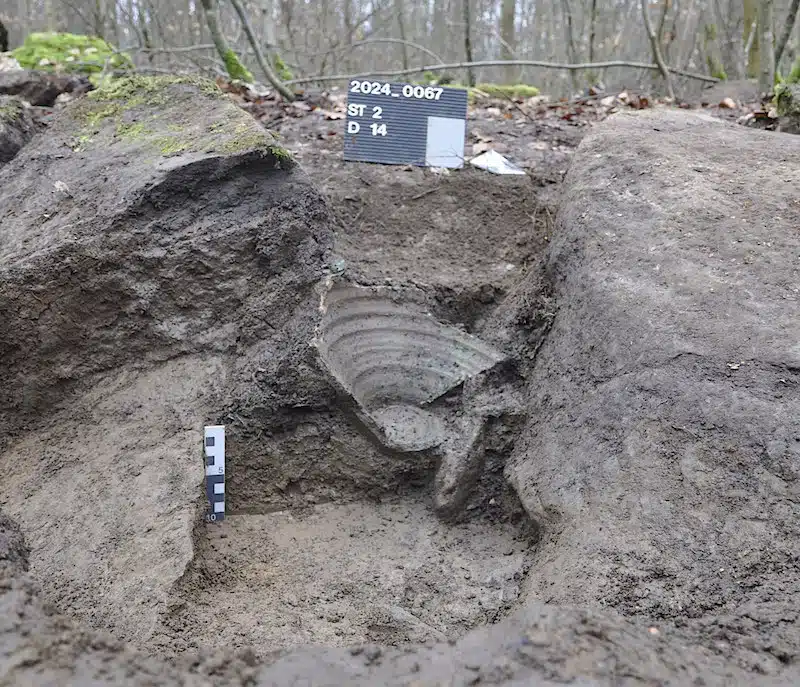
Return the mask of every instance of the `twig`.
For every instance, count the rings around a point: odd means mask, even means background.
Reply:
[[[663,59],[658,40],[653,28],[649,15],[648,0],[641,0],[641,7],[642,15],[645,27],[651,46],[654,60],[656,61],[657,68],[661,73],[666,85],[668,95],[671,100],[675,99],[671,78],[670,71]]]
[[[490,61],[465,62],[429,65],[421,67],[394,71],[389,70],[383,71],[378,70],[350,75],[344,74],[327,76],[320,75],[289,80],[286,84],[300,84],[304,83],[342,81],[371,77],[398,77],[421,73],[428,71],[435,72],[476,67],[529,66],[552,69],[577,70],[617,68],[632,68],[656,70],[660,70],[659,65],[629,61],[611,61],[594,63],[566,64],[532,60],[494,60]],[[667,66],[668,72],[684,77],[711,83],[718,83],[720,79]]]
[[[440,63],[443,62],[442,58],[434,52],[426,47],[419,44],[408,41],[395,38],[388,38],[378,37],[361,40],[344,46],[332,48],[328,50],[311,53],[305,53],[299,50],[293,51],[297,55],[302,55],[307,58],[316,57],[324,55],[338,54],[350,51],[361,46],[378,43],[387,43],[402,44],[424,52]]]
[[[214,50],[215,46],[212,44],[200,44],[198,45],[173,47],[157,48],[148,48],[140,46],[133,46],[120,48],[120,52],[162,53],[172,53],[187,52],[203,50]]]
[[[411,201],[415,201],[432,194],[439,190],[439,186],[429,189],[415,195],[410,198]]]

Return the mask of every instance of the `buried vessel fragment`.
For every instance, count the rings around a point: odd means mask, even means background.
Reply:
[[[440,463],[433,489],[435,509],[442,516],[455,516],[465,505],[483,468],[484,454],[483,440],[488,419],[505,413],[520,414],[522,406],[510,393],[484,393],[502,384],[493,373],[512,361],[502,351],[456,327],[439,322],[421,305],[401,298],[398,292],[388,287],[367,287],[338,282],[330,279],[320,300],[321,319],[313,342],[323,365],[341,392],[352,400],[354,413],[360,423],[389,451],[433,456]]]

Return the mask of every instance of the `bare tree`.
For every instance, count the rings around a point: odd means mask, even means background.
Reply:
[[[510,60],[514,59],[516,8],[516,0],[502,0],[502,6],[500,26],[500,32],[502,40],[502,55],[503,59]],[[516,80],[515,68],[510,67],[506,70],[505,79],[507,83],[514,83]]]
[[[472,28],[471,15],[470,0],[462,0],[462,5],[464,28],[464,44],[466,61],[470,64],[473,60],[473,55],[471,39],[471,32]],[[475,86],[475,78],[473,69],[470,66],[467,70],[467,81],[469,86]]]
[[[220,28],[219,9],[216,0],[201,0],[209,33],[218,53],[224,64],[229,76],[233,79],[238,79],[249,82],[253,81],[252,74],[244,67],[236,54],[229,46]]]
[[[775,67],[778,67],[783,56],[786,47],[788,43],[794,27],[800,6],[800,0],[792,0],[784,26],[776,45],[775,52]]]
[[[525,80],[554,95],[568,95],[581,85],[583,71],[542,66],[586,64],[585,77],[595,80],[608,68],[591,65],[614,63],[614,82],[628,87],[649,86],[655,59],[650,33],[642,30],[642,4],[628,0],[349,0],[238,0],[240,12],[234,3],[215,0],[0,0],[0,18],[8,30],[10,46],[20,45],[29,31],[56,30],[103,35],[131,54],[136,66],[156,70],[192,70],[215,75],[229,73],[248,79],[248,69],[270,82],[261,65],[265,63],[282,82],[290,81],[287,71],[299,79],[369,71],[395,72],[411,69],[417,65],[468,64],[451,70],[466,83],[519,80],[524,68]],[[743,75],[748,68],[751,77],[759,76],[763,24],[757,20],[761,0],[648,0],[648,10],[664,67],[693,73]],[[798,45],[796,11],[798,0],[772,0],[777,21],[775,54],[785,64]],[[681,90],[694,88],[694,84],[681,81]],[[749,61],[742,56],[749,44]],[[240,15],[249,19],[248,31]],[[621,66],[647,63],[645,67]]]
[[[239,17],[248,40],[258,63],[267,80],[285,99],[290,101],[294,100],[294,94],[282,83],[280,79],[264,56],[260,46],[253,31],[248,17],[240,1],[241,0],[230,0],[231,3]]]
[[[773,0],[761,0],[759,11],[759,21],[760,29],[759,38],[761,43],[759,73],[759,87],[761,91],[767,93],[771,91],[774,85],[775,75],[775,57],[773,24],[774,20],[773,13],[774,8]]]
[[[653,57],[664,79],[668,94],[671,99],[675,98],[670,72],[663,59],[657,37],[656,36],[650,19],[647,0],[641,0],[642,17],[643,17],[645,28],[651,44]]]

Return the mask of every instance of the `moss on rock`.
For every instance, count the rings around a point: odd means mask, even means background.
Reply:
[[[34,32],[27,36],[22,46],[15,49],[11,54],[23,68],[47,71],[60,71],[92,74],[101,72],[107,65],[115,70],[133,67],[131,59],[127,54],[121,53],[101,38],[69,33],[47,32]]]
[[[12,98],[8,98],[7,101],[0,99],[0,124],[13,121],[19,118],[22,114],[24,110],[24,105],[18,100]]]
[[[213,81],[199,77],[132,76],[120,79],[91,93],[71,109],[72,116],[80,126],[79,133],[72,140],[73,150],[80,151],[91,145],[113,145],[118,144],[142,146],[164,157],[181,154],[210,154],[231,155],[252,151],[271,156],[279,164],[290,164],[292,159],[289,152],[277,145],[274,138],[249,115],[226,98]],[[198,97],[208,98],[207,117],[198,117],[195,111]]]
[[[780,83],[775,89],[775,95],[774,102],[779,121],[779,130],[786,133],[800,134],[800,84]]]
[[[538,88],[529,85],[523,84],[506,85],[483,83],[476,86],[476,90],[496,98],[502,98],[523,99],[537,96],[540,92]]]

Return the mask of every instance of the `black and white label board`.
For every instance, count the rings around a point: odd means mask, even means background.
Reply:
[[[350,80],[348,87],[347,116],[345,126],[344,159],[348,161],[373,162],[388,164],[412,164],[422,166],[461,168],[464,163],[464,146],[466,129],[467,89],[367,80]]]

